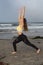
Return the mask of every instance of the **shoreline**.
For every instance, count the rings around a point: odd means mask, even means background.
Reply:
[[[33,39],[43,39],[43,36],[28,36],[28,38]],[[8,38],[5,39],[4,37],[3,39],[1,38],[0,40],[8,40],[16,38],[18,36],[14,36],[11,38],[6,39]]]

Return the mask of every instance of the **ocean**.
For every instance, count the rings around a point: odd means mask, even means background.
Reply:
[[[0,39],[12,39],[14,37],[18,36],[16,29],[17,25],[15,24],[0,24]],[[34,37],[35,36],[43,36],[43,22],[30,22],[32,23],[28,23],[28,31],[26,32],[23,31],[23,32],[25,35]]]

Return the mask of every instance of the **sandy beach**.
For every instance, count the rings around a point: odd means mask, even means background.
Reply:
[[[33,47],[28,46],[22,42],[18,43],[17,46],[17,53],[14,55],[13,55],[10,53],[14,50],[13,49],[12,43],[15,38],[13,39],[0,39],[0,63],[2,61],[6,63],[9,63],[9,65],[43,65],[43,39],[39,38],[33,39],[29,37],[28,38],[32,44],[34,44],[41,49],[41,50],[40,54],[37,54],[35,49],[31,48]]]

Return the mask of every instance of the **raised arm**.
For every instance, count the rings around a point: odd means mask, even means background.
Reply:
[[[21,17],[24,18],[25,16],[25,7],[22,8]]]
[[[18,16],[19,19],[24,18],[25,14],[25,7],[24,7],[22,9],[21,7],[19,14],[19,18]]]

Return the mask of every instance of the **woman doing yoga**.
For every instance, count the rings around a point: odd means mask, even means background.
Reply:
[[[34,48],[35,50],[36,48],[36,52],[39,53],[40,51],[40,49],[33,44],[31,43],[30,42],[27,37],[27,36],[23,34],[23,30],[26,31],[28,31],[27,22],[25,16],[25,7],[21,8],[18,19],[19,25],[17,27],[18,37],[13,41],[13,45],[14,51],[11,53],[14,54],[17,52],[16,44],[20,42],[21,41],[22,41],[26,44]]]

